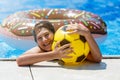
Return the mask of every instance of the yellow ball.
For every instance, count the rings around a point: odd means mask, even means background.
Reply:
[[[72,53],[67,56],[72,56],[72,58],[62,58],[59,62],[60,64],[65,65],[75,65],[80,63],[84,61],[86,58],[90,50],[89,46],[85,38],[83,38],[85,37],[78,34],[68,34],[68,30],[67,32],[66,29],[68,26],[66,25],[62,27],[57,30],[55,34],[54,39],[52,46],[53,51],[56,44],[56,42],[61,41],[60,43],[60,47],[61,46],[65,44],[70,43],[72,48],[73,48],[73,53]]]

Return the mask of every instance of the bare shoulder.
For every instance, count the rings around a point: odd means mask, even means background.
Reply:
[[[35,47],[34,47],[26,51],[24,54],[28,54],[39,53],[41,52],[41,49],[37,46]]]

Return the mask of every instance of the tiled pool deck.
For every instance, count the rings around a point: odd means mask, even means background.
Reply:
[[[20,67],[17,66],[16,61],[12,60],[13,61],[1,60],[0,63],[0,80],[120,80],[120,59],[103,59],[101,63],[100,64],[90,63],[87,62],[82,65],[78,67],[62,67],[56,63],[52,62],[44,62],[38,63],[32,66]]]

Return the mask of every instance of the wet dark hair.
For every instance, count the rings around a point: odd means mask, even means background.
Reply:
[[[45,28],[52,32],[54,35],[55,31],[54,26],[48,21],[40,21],[40,22],[36,24],[33,30],[33,34],[35,42],[37,42],[36,34],[37,36],[36,31],[37,30],[43,28]]]

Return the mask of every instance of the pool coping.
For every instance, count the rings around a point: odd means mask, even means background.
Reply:
[[[72,66],[74,67],[62,67],[56,63],[48,62],[44,61],[46,62],[41,62],[34,65],[21,67],[17,66],[16,62],[14,61],[0,61],[1,68],[1,72],[0,73],[1,77],[0,79],[5,80],[14,80],[12,79],[17,80],[23,79],[30,80],[41,80],[39,79],[46,80],[56,80],[57,77],[59,79],[57,80],[69,79],[73,80],[78,79],[87,80],[91,79],[92,80],[119,80],[120,78],[119,74],[120,72],[119,68],[120,66],[119,62],[120,60],[120,59],[103,59],[103,61],[99,64],[90,63],[86,63],[83,65],[81,65],[76,67]],[[16,59],[11,59],[14,60]],[[53,74],[55,75],[50,75]],[[12,71],[12,75],[11,73]],[[6,76],[7,74],[7,78]],[[101,76],[103,77],[100,77]]]
[[[103,59],[120,59],[120,55],[103,55]],[[0,61],[16,61],[16,58],[0,58]]]
[[[103,59],[120,59],[120,55],[103,55]]]

